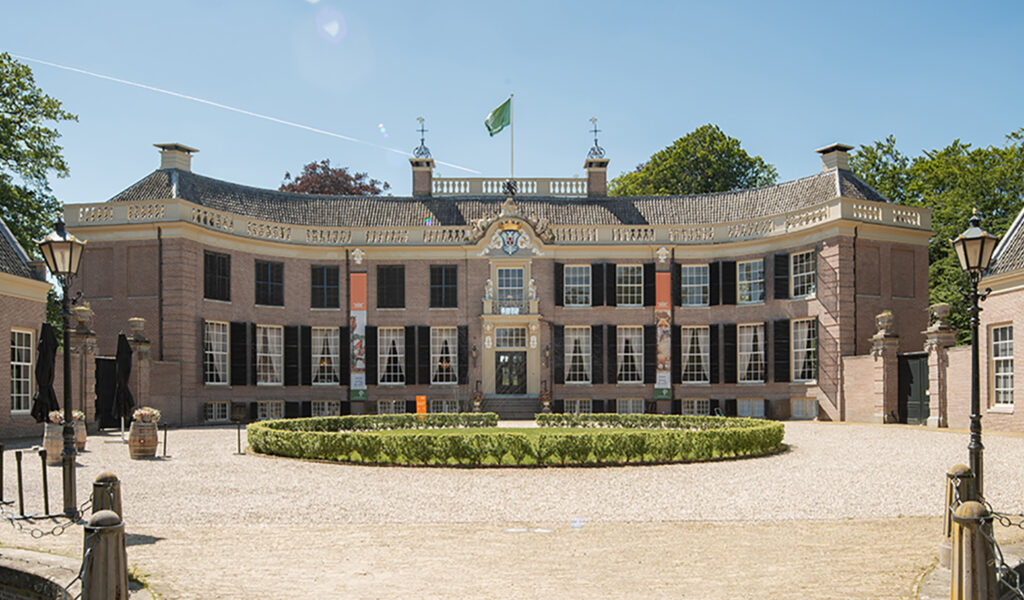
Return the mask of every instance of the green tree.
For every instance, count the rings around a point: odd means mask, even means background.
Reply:
[[[968,227],[967,221],[975,208],[982,217],[982,226],[994,235],[1003,236],[1024,203],[1024,128],[1007,135],[1003,146],[974,147],[957,139],[943,149],[924,151],[920,156],[908,157],[898,150],[894,135],[857,149],[851,157],[851,169],[881,193],[898,203],[929,208],[932,212],[932,227],[935,232],[929,247],[930,303],[947,302],[954,306],[951,322],[960,329],[960,342],[969,337],[966,303],[958,291],[967,284],[949,240]]]
[[[61,209],[61,203],[52,196],[46,179],[51,172],[58,177],[66,177],[70,171],[61,153],[62,148],[56,143],[61,134],[49,123],[67,120],[78,121],[76,116],[64,110],[60,102],[44,93],[36,85],[30,68],[14,60],[7,52],[0,53],[0,216],[27,252],[37,256],[37,251],[32,240],[41,237],[52,228],[55,218]]]
[[[682,195],[718,192],[772,185],[776,182],[777,173],[774,167],[766,162],[759,156],[751,156],[741,146],[740,141],[727,135],[716,125],[706,124],[677,140],[671,145],[651,156],[650,160],[638,166],[634,171],[620,175],[610,182],[609,194],[619,196],[660,195]]]

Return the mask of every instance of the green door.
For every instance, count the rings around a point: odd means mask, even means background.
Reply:
[[[927,353],[917,353],[913,354],[900,355],[898,360],[899,368],[898,382],[899,396],[898,408],[899,412],[898,418],[901,423],[916,424],[926,424],[929,414],[929,399],[928,395],[929,381],[928,358]]]
[[[526,351],[498,351],[495,355],[496,366],[495,373],[496,377],[495,386],[495,393],[501,395],[521,395],[526,393]]]

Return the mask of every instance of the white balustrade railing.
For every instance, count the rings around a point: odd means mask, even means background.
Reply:
[[[435,178],[432,182],[432,193],[439,196],[500,196],[505,194],[505,179],[485,178]],[[574,178],[516,178],[516,195],[525,196],[549,196],[582,197],[587,195],[587,184],[586,180]]]

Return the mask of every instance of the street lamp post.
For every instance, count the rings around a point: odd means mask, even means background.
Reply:
[[[971,401],[969,455],[969,467],[974,475],[976,494],[983,498],[983,447],[981,439],[980,389],[979,374],[979,340],[978,333],[981,309],[979,303],[987,297],[989,289],[979,292],[979,283],[982,276],[989,268],[993,251],[998,243],[998,238],[980,228],[980,219],[975,211],[969,221],[969,228],[951,241],[962,268],[968,276],[970,291],[960,291],[970,303],[970,319],[972,352],[971,357]]]
[[[54,231],[41,240],[36,241],[50,272],[60,283],[62,291],[63,361],[64,410],[62,463],[64,514],[70,517],[78,517],[78,508],[76,496],[75,465],[76,456],[74,427],[71,402],[70,335],[70,305],[68,295],[68,289],[72,278],[77,274],[85,244],[74,236],[67,233],[63,221],[58,219]]]

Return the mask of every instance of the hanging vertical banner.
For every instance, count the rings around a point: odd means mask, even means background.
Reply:
[[[350,337],[351,341],[350,362],[350,401],[367,401],[365,341],[366,317],[367,273],[351,273],[350,318]]]
[[[656,324],[657,354],[655,392],[655,400],[662,400],[671,399],[671,272],[656,272],[655,320]]]

